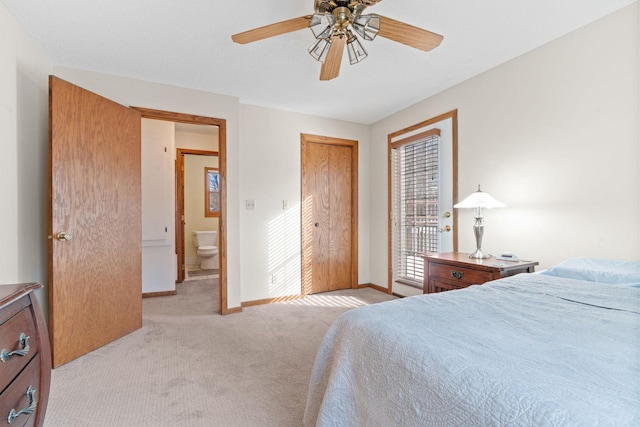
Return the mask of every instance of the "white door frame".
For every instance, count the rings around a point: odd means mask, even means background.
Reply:
[[[450,176],[449,180],[440,179],[440,187],[439,222],[438,227],[441,231],[440,247],[442,252],[457,251],[458,243],[457,222],[457,213],[452,207],[458,196],[457,171],[457,110],[452,110],[395,132],[388,135],[388,275],[388,293],[409,294],[415,294],[417,290],[404,285],[394,284],[398,287],[407,288],[408,292],[398,292],[394,289],[392,265],[393,260],[392,245],[393,240],[392,195],[392,143],[433,128],[439,128],[441,132],[441,144],[440,157],[441,177]],[[451,231],[444,231],[448,225]]]

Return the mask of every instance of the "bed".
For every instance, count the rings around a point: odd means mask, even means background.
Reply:
[[[318,352],[312,373],[304,419],[305,426],[625,426],[640,426],[640,263],[577,258],[568,260],[538,274],[522,274],[459,290],[411,297],[363,307],[344,313],[331,325]]]

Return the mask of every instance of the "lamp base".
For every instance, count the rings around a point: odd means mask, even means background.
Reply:
[[[492,256],[493,255],[481,253],[483,252],[478,248],[478,249],[469,255],[469,258],[474,259],[488,259],[492,257]]]

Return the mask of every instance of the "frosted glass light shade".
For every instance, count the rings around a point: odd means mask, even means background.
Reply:
[[[500,202],[491,196],[487,193],[481,191],[479,185],[478,190],[470,195],[462,201],[454,206],[454,208],[491,208],[506,207],[506,204]]]
[[[368,54],[360,42],[357,38],[351,31],[347,31],[348,38],[346,47],[347,47],[348,54],[350,65],[357,63],[366,58]]]
[[[380,20],[379,16],[375,15],[358,15],[354,20],[352,26],[354,30],[358,34],[365,40],[371,41],[378,35],[380,27]]]
[[[333,31],[333,27],[336,21],[335,17],[331,14],[319,14],[317,13],[312,16],[310,23],[310,28],[314,35],[315,39],[325,39],[330,37]]]
[[[309,54],[315,59],[320,62],[324,62],[328,53],[331,44],[330,39],[318,39],[308,50]]]

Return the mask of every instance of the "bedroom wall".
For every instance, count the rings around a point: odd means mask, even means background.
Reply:
[[[369,283],[369,176],[369,126],[254,106],[241,104],[240,109],[240,198],[242,206],[240,212],[240,241],[242,249],[241,268],[243,275],[242,301],[251,301],[300,294],[300,222],[301,170],[300,134],[305,133],[347,139],[358,140],[359,168],[359,229],[358,284]],[[255,201],[255,210],[246,210],[244,204],[247,199]],[[283,209],[283,199],[288,201],[288,210]]]
[[[615,13],[432,97],[372,125],[371,170],[382,171],[371,176],[370,188],[376,189],[371,198],[371,281],[379,285],[387,284],[387,203],[386,196],[387,180],[387,134],[453,109],[458,109],[459,129],[459,200],[477,189],[477,185],[509,207],[485,211],[485,231],[483,249],[494,254],[510,249],[522,258],[540,261],[540,270],[571,256],[601,257],[640,260],[640,161],[638,124],[639,110],[639,12],[637,2]],[[459,213],[459,250],[469,252],[475,249],[472,213],[462,209]]]
[[[48,76],[53,65],[19,26],[4,5],[0,2],[0,88],[0,184],[0,195],[4,207],[0,211],[0,224],[4,225],[0,236],[0,284],[27,282],[38,282],[47,286],[47,208],[48,122]],[[46,314],[47,289],[36,293]]]
[[[5,230],[0,241],[0,282],[37,281],[46,284],[47,252],[46,237],[48,108],[48,77],[51,73],[123,104],[218,117],[227,119],[228,193],[228,307],[239,307],[240,303],[299,292],[298,272],[288,274],[282,286],[270,286],[269,224],[291,223],[285,260],[293,265],[299,261],[299,216],[294,212],[300,198],[300,132],[360,140],[359,283],[387,284],[386,134],[457,107],[459,114],[459,192],[461,197],[474,190],[477,184],[510,207],[487,212],[484,248],[492,252],[511,250],[524,257],[540,260],[543,268],[571,255],[640,259],[640,210],[638,128],[638,17],[638,3],[400,112],[369,127],[362,125],[240,104],[237,98],[51,65],[0,2],[0,38],[11,43],[0,43],[0,131],[2,196],[6,207],[0,213]],[[460,212],[460,250],[473,250],[470,212]],[[245,199],[256,199],[256,211],[244,210]],[[282,200],[290,202],[288,211],[282,211]]]
[[[81,70],[55,66],[53,72],[57,76],[122,104],[223,118],[227,119],[228,283],[229,308],[239,307],[242,302],[300,294],[299,253],[299,214],[294,213],[300,198],[300,132],[359,140],[360,199],[359,236],[359,283],[369,283],[368,199],[369,195],[368,126],[277,110],[240,104],[236,98]],[[273,263],[274,252],[264,234],[270,225],[286,217],[287,223],[287,242],[293,253],[287,252],[288,266],[297,265],[295,273],[288,269],[286,275],[279,275],[277,283],[271,284],[269,263]],[[246,198],[256,200],[256,211],[244,210]],[[289,208],[285,213],[282,209],[282,200],[288,200]]]

